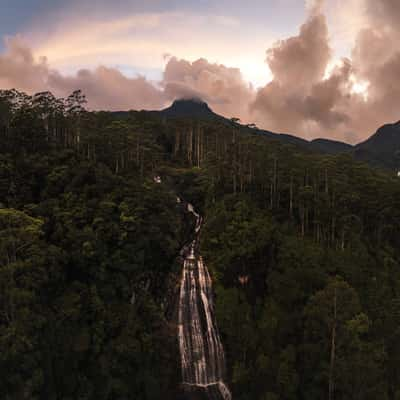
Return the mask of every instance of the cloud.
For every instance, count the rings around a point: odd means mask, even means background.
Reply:
[[[301,27],[298,35],[279,42],[267,52],[267,62],[274,76],[272,81],[257,92],[256,99],[251,107],[254,117],[259,125],[266,126],[273,130],[286,131],[310,138],[320,136],[355,142],[363,139],[375,131],[380,125],[400,119],[400,111],[398,107],[400,100],[400,52],[397,45],[400,38],[400,28],[397,22],[400,20],[400,3],[396,0],[363,0],[363,5],[358,20],[363,21],[362,28],[357,35],[351,59],[344,59],[334,64],[325,17],[317,12],[321,10],[321,2],[312,2],[307,20]]]
[[[348,103],[351,97],[349,97],[349,80],[352,68],[349,60],[343,60],[341,65],[336,67],[329,78],[322,80],[313,85],[311,89],[310,94],[306,96],[302,103],[303,113],[308,119],[316,122],[326,131],[334,129],[338,126],[342,126],[347,124],[351,121],[352,117],[343,105]]]
[[[367,108],[375,115],[379,123],[395,121],[400,120],[400,111],[398,107],[400,100],[400,50],[398,46],[400,38],[400,28],[398,23],[400,19],[400,2],[392,0],[383,0],[377,1],[369,0],[365,0],[368,22],[368,27],[361,30],[357,38],[352,55],[354,67],[358,72],[361,79],[369,82],[369,94]]]
[[[322,13],[323,5],[324,7],[325,1],[323,0],[306,0],[306,10],[308,11],[309,15],[318,15]]]
[[[243,29],[238,19],[228,15],[206,15],[180,11],[182,12],[146,12],[131,14],[104,16],[87,19],[76,13],[62,20],[46,21],[46,32],[41,25],[31,28],[26,38],[33,50],[36,57],[45,54],[54,66],[62,71],[76,70],[81,67],[92,69],[101,64],[116,67],[123,65],[131,65],[133,70],[140,71],[159,70],[159,80],[165,65],[164,58],[165,53],[193,62],[201,57],[216,63],[240,67],[248,80],[264,83],[263,49],[272,42],[271,34],[265,26],[258,35]],[[240,30],[240,35],[232,41],[232,35]]]
[[[267,61],[276,81],[283,85],[309,85],[323,77],[327,64],[330,58],[331,52],[328,42],[328,32],[325,17],[320,14],[311,17],[306,23],[302,25],[299,35],[277,42],[274,47],[267,51]]]
[[[341,80],[336,75],[327,81],[322,81],[331,56],[331,50],[329,46],[327,25],[325,18],[322,14],[314,14],[314,9],[307,21],[302,25],[298,35],[278,42],[272,48],[267,51],[267,62],[274,76],[273,81],[258,91],[256,99],[252,106],[257,121],[273,130],[296,132],[307,136],[311,122],[325,126],[331,127],[336,123],[334,117],[338,117],[337,124],[346,119],[343,115],[334,110],[334,99],[340,91]]]
[[[100,66],[93,71],[85,69],[78,71],[76,75],[69,77],[64,76],[58,72],[50,74],[48,78],[48,84],[51,91],[64,95],[74,89],[80,88],[86,95],[89,101],[89,105],[92,109],[115,110],[142,109],[157,109],[164,105],[164,99],[163,92],[156,87],[143,76],[139,76],[135,78],[128,78],[115,68],[111,68]]]
[[[238,117],[244,120],[248,120],[248,107],[254,96],[254,89],[244,79],[239,69],[235,68],[230,68],[220,64],[213,64],[204,59],[199,59],[193,62],[190,62],[172,57],[168,62],[165,68],[163,79],[163,85],[165,89],[165,94],[168,99],[172,100],[183,97],[197,97],[209,102],[215,111],[231,117]]]
[[[94,70],[81,69],[74,75],[66,76],[55,70],[50,68],[46,59],[42,58],[36,61],[31,50],[18,37],[6,40],[6,51],[0,55],[0,87],[5,89],[16,88],[31,93],[50,89],[56,96],[65,96],[77,89],[82,89],[89,101],[90,109],[105,109],[116,110],[123,109],[160,108],[164,103],[163,92],[145,78],[141,76],[129,79],[116,69],[102,66],[98,67]]]
[[[75,74],[66,75],[55,69],[52,69],[45,58],[35,59],[31,49],[26,46],[21,39],[17,37],[6,41],[6,51],[0,55],[0,88],[16,88],[31,93],[50,89],[56,96],[65,96],[77,89],[81,89],[87,96],[89,108],[98,110],[157,109],[161,108],[171,101],[181,97],[200,98],[206,101],[219,112],[225,115],[234,116],[246,119],[248,106],[252,98],[253,90],[249,84],[245,82],[238,68],[230,68],[220,64],[213,64],[204,59],[199,59],[193,62],[170,57],[167,62],[162,80],[158,82],[151,82],[142,76],[130,78],[115,68],[99,66],[92,70],[88,69],[80,69]]]
[[[368,24],[365,7],[365,0],[346,0],[345,5],[342,0],[333,0],[327,4],[330,6],[326,7],[332,46],[341,56],[349,56],[357,36],[361,29],[365,28]]]
[[[45,58],[41,58],[39,61],[35,61],[32,53],[30,49],[22,45],[21,39],[17,37],[13,39],[9,38],[5,40],[6,51],[2,54],[0,54],[0,87],[7,88],[17,87],[26,91],[31,92],[42,90],[46,85],[47,77],[50,71]]]
[[[396,0],[382,0],[378,1],[374,0],[366,0],[366,9],[371,21],[372,21],[373,25],[377,25],[383,24],[387,25],[395,31],[399,32],[400,30],[399,24],[400,16],[400,3]]]

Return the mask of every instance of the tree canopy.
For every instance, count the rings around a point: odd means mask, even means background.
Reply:
[[[30,96],[13,90],[0,92],[0,397],[6,399],[177,399],[180,380],[176,327],[176,302],[180,276],[179,251],[190,238],[194,223],[177,200],[177,196],[193,203],[205,218],[200,249],[211,271],[216,289],[216,313],[227,357],[228,378],[235,400],[399,399],[400,379],[398,370],[400,329],[400,180],[391,173],[369,167],[347,155],[318,154],[242,129],[236,120],[228,122],[175,118],[167,119],[148,112],[111,113],[85,111],[85,96],[78,90],[65,100],[46,92]]]

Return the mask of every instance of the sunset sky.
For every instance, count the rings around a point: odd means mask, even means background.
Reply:
[[[400,2],[396,0],[329,0],[325,1],[279,0],[250,0],[246,2],[234,0],[176,0],[172,1],[98,0],[63,1],[59,0],[0,0],[0,88],[16,88],[29,92],[49,90],[62,97],[79,87],[86,93],[91,109],[159,109],[180,97],[201,97],[216,111],[229,117],[238,116],[247,122],[256,122],[260,127],[310,138],[321,136],[356,142],[368,136],[381,124],[400,119],[400,112],[396,105],[400,100],[400,47],[396,44],[400,35]]]

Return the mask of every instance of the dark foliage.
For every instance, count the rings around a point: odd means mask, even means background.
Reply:
[[[216,291],[217,317],[227,356],[230,383],[235,400],[399,399],[400,379],[398,370],[400,329],[400,179],[353,160],[350,155],[319,155],[224,121],[184,118],[166,119],[154,113],[134,112],[121,114],[86,112],[84,96],[78,91],[63,101],[43,92],[32,97],[14,91],[2,91],[0,100],[0,399],[144,399],[175,399],[180,377],[174,310],[180,267],[176,257],[190,234],[190,226],[176,200],[177,194],[194,203],[206,219],[201,238],[202,252],[213,274]],[[152,179],[159,175],[163,178],[160,184]]]

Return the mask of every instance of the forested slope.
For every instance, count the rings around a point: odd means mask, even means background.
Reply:
[[[216,295],[217,317],[227,355],[228,373],[234,399],[397,399],[400,394],[398,367],[400,331],[400,181],[393,176],[354,161],[349,155],[320,155],[215,121],[184,119],[167,120],[147,112],[132,112],[121,118],[114,114],[85,112],[83,96],[79,91],[62,101],[45,92],[32,97],[16,92],[0,92],[0,397],[6,399],[175,399],[180,378],[173,307],[180,273],[179,250],[188,238],[190,223],[175,199],[177,194],[194,204],[206,218],[201,238],[202,253],[213,274]],[[162,176],[162,184],[153,182],[154,175]]]

